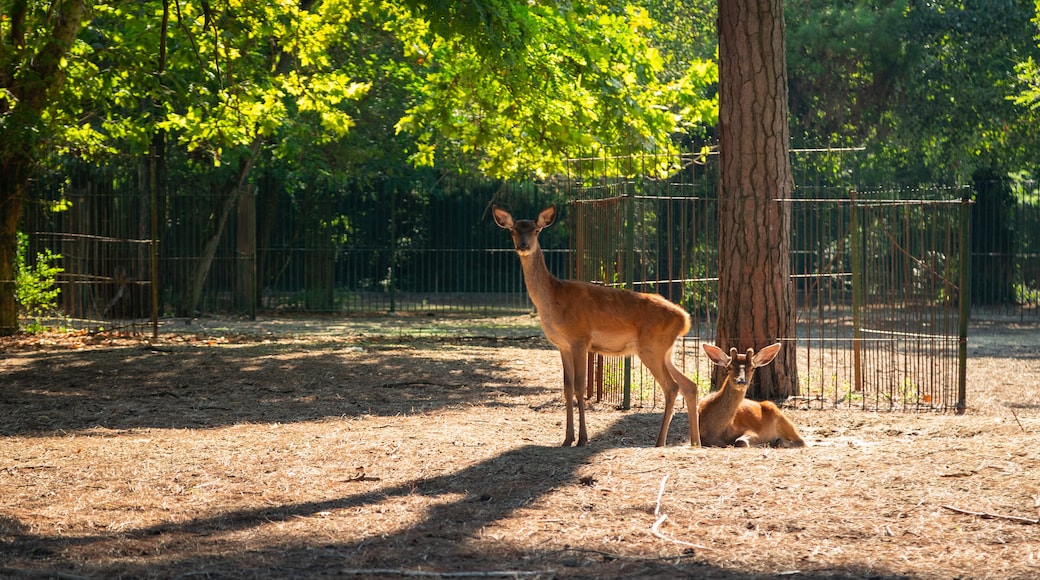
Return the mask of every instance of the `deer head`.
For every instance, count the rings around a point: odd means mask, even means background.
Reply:
[[[537,220],[520,220],[514,221],[510,213],[496,206],[491,206],[496,225],[510,231],[518,255],[524,256],[534,253],[539,247],[537,237],[541,230],[549,226],[554,222],[556,213],[555,205],[551,205],[539,213]]]
[[[749,348],[745,354],[738,354],[736,347],[731,347],[729,355],[719,348],[713,345],[705,343],[702,347],[709,358],[713,363],[727,369],[727,376],[721,388],[731,384],[746,390],[752,380],[755,369],[770,364],[782,347],[779,342],[761,349],[757,354],[753,349]]]

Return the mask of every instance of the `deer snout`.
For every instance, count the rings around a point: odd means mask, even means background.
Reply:
[[[741,385],[747,385],[748,382],[747,379],[744,366],[740,366],[739,370],[738,375],[735,380],[736,384]]]

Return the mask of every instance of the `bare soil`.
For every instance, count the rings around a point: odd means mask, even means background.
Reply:
[[[528,577],[553,578],[734,578],[783,576],[858,578],[1034,578],[1040,569],[1040,325],[1009,321],[981,323],[971,329],[968,415],[787,410],[810,445],[803,449],[701,449],[688,446],[685,417],[678,413],[666,448],[654,448],[661,409],[623,411],[595,404],[589,414],[591,445],[561,449],[564,417],[559,359],[530,319],[381,318],[166,322],[158,340],[109,333],[24,336],[0,340],[0,576],[80,578]]]

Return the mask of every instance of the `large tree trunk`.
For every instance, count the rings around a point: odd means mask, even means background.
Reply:
[[[785,46],[785,29],[782,0],[719,0],[718,5],[720,77],[719,94],[720,155],[719,230],[719,315],[716,336],[717,344],[725,349],[735,346],[742,353],[749,347],[758,350],[780,339],[792,339],[795,335],[793,292],[790,285],[790,204],[775,200],[789,198],[794,188],[789,156],[788,97]],[[795,342],[787,340],[772,365],[759,369],[748,396],[757,399],[777,399],[798,393]]]

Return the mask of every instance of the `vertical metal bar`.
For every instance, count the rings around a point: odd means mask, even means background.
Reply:
[[[632,289],[634,280],[634,257],[635,215],[635,200],[632,188],[626,188],[624,193],[626,213],[625,225],[624,246],[623,254],[625,258],[624,270],[625,274],[625,288]],[[626,356],[624,360],[624,375],[622,409],[627,410],[631,408],[632,356]]]
[[[958,392],[957,413],[962,414],[966,412],[966,375],[968,324],[970,312],[970,271],[971,221],[970,217],[971,199],[971,192],[970,188],[965,188],[962,196],[960,210],[960,274],[958,346]]]
[[[604,387],[604,375],[605,357],[602,355],[596,355],[596,395],[597,401],[601,401],[603,399]]]
[[[862,365],[862,314],[864,290],[864,260],[862,242],[862,233],[859,223],[859,217],[857,209],[857,193],[854,188],[850,193],[850,228],[852,279],[853,338],[853,387],[855,392],[862,392],[863,388]]]
[[[389,312],[393,313],[396,312],[396,294],[395,290],[396,282],[396,266],[398,257],[397,230],[396,221],[397,199],[397,194],[396,187],[392,184],[388,182],[386,187],[390,190],[390,214],[389,218],[390,238],[390,252],[388,274],[389,308]]]
[[[158,263],[158,211],[157,207],[158,195],[157,191],[158,187],[158,153],[153,145],[151,158],[149,162],[149,187],[150,219],[149,256],[150,312],[151,316],[152,336],[153,340],[158,339],[158,320],[159,314],[158,309],[159,299],[158,272],[159,268]]]
[[[593,399],[594,390],[596,354],[592,352],[587,352],[587,361],[585,398],[589,400]]]

